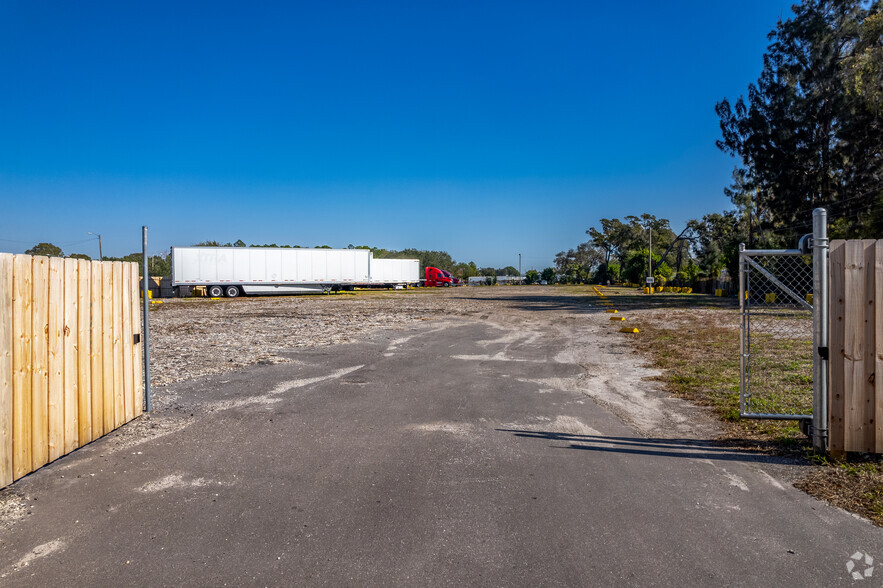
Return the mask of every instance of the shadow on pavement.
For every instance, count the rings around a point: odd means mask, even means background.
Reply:
[[[512,433],[515,437],[538,439],[568,443],[568,445],[560,448],[605,453],[614,453],[660,457],[767,463],[798,465],[804,462],[791,457],[769,454],[761,448],[751,449],[728,446],[712,440],[675,439],[631,437],[611,437],[596,435],[584,435],[554,432],[511,429],[495,429],[500,432]]]
[[[703,295],[686,295],[662,293],[652,295],[630,294],[614,295],[604,299],[587,293],[566,293],[546,295],[515,294],[490,298],[475,296],[466,296],[462,299],[487,302],[489,300],[513,303],[521,310],[540,312],[547,311],[566,311],[591,314],[603,313],[607,310],[601,303],[605,300],[610,302],[621,311],[629,310],[682,309],[688,310],[700,308],[738,310],[738,300],[732,297],[726,298]]]

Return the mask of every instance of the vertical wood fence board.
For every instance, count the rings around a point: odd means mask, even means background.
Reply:
[[[873,379],[875,404],[874,422],[875,426],[875,453],[883,453],[883,240],[876,240],[874,247],[873,282],[874,286],[874,306],[873,311],[874,321],[874,338],[872,344],[869,344],[870,353],[874,366],[874,375]]]
[[[64,454],[64,363],[63,359],[64,351],[63,335],[64,323],[64,278],[63,258],[49,258],[49,298],[48,365],[49,369],[48,386],[48,423],[49,461],[54,460]]]
[[[31,398],[32,420],[32,468],[37,469],[49,461],[48,414],[49,390],[48,338],[49,328],[49,258],[44,256],[33,256],[32,261],[33,291],[32,324],[32,392]]]
[[[113,291],[114,285],[112,267],[112,262],[105,262],[102,266],[102,347],[103,357],[102,378],[103,382],[104,430],[106,434],[115,428],[114,401],[114,369],[113,346]]]
[[[6,253],[0,253],[0,488],[9,484],[13,481],[13,409],[12,405],[13,385],[13,255]]]
[[[91,282],[90,291],[90,329],[91,397],[91,406],[92,414],[91,419],[93,440],[104,435],[103,394],[102,338],[101,329],[102,320],[101,305],[102,275],[102,262],[92,260],[90,278]]]
[[[77,274],[76,259],[64,259],[64,266],[64,360],[64,454],[69,453],[78,447],[78,381],[76,349],[77,333],[77,314],[76,310],[77,296]]]
[[[844,334],[844,400],[846,404],[844,411],[845,433],[845,442],[846,451],[862,451],[864,436],[863,430],[864,414],[863,392],[864,358],[863,342],[864,336],[864,301],[865,297],[864,254],[860,241],[848,240],[846,244],[844,274],[844,303],[845,307]]]
[[[130,421],[134,416],[133,398],[134,394],[133,354],[132,350],[133,344],[132,311],[132,281],[131,266],[136,264],[125,263],[122,268],[123,283],[122,290],[122,317],[123,333],[122,337],[124,386],[123,391],[123,399],[125,414],[125,422]]]
[[[139,336],[139,343],[133,345],[134,385],[134,396],[133,401],[135,416],[143,414],[144,394],[143,348],[144,342],[144,332],[139,294],[140,288],[138,269],[137,264],[132,264],[132,280],[135,291],[132,298],[132,322],[133,328]]]
[[[123,360],[122,355],[123,351],[122,312],[122,270],[123,262],[113,261],[112,266],[114,286],[113,293],[113,348],[114,370],[114,428],[121,426],[125,421],[125,409],[123,397],[124,388]]]
[[[32,417],[31,402],[31,368],[32,306],[31,255],[15,255],[13,262],[13,327],[15,335],[13,350],[13,475],[15,480],[32,471],[31,450],[31,421]]]
[[[832,452],[845,452],[844,439],[844,318],[845,308],[843,294],[844,280],[845,250],[846,242],[842,240],[832,240],[830,244],[829,257],[829,279],[830,285],[829,310],[829,447]]]
[[[92,441],[92,417],[91,398],[92,394],[91,373],[91,297],[90,293],[91,279],[90,271],[91,265],[89,261],[80,259],[77,263],[77,357],[78,385],[78,445],[82,446]]]
[[[873,342],[874,338],[874,267],[875,241],[869,239],[860,241],[863,260],[863,279],[862,316],[861,332],[862,336],[862,374],[859,382],[863,416],[862,427],[863,435],[861,452],[873,452],[875,448],[875,407]]]

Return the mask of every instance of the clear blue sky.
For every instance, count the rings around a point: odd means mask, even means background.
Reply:
[[[4,0],[0,14],[0,251],[21,252],[42,240],[97,257],[97,243],[86,232],[102,233],[105,255],[121,255],[140,250],[140,225],[150,226],[150,253],[205,240],[345,246],[352,244],[446,250],[457,260],[496,266],[515,265],[522,252],[524,269],[550,266],[555,252],[577,245],[600,218],[649,212],[670,219],[676,231],[689,219],[730,207],[722,191],[736,162],[714,148],[719,131],[714,102],[742,94],[760,72],[767,33],[790,14],[790,1],[770,0],[667,2],[292,2],[56,2]]]

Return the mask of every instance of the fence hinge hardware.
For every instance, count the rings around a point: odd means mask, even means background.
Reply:
[[[829,348],[825,346],[826,347],[818,347],[818,353],[819,357],[826,361],[829,360]]]

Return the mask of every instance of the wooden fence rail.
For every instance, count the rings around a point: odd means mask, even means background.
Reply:
[[[829,277],[829,447],[832,453],[855,452],[883,453],[883,240],[834,240],[830,244]]]
[[[143,394],[143,367],[138,288],[139,278],[137,263],[105,262],[0,253],[0,488],[111,431],[141,414]]]

